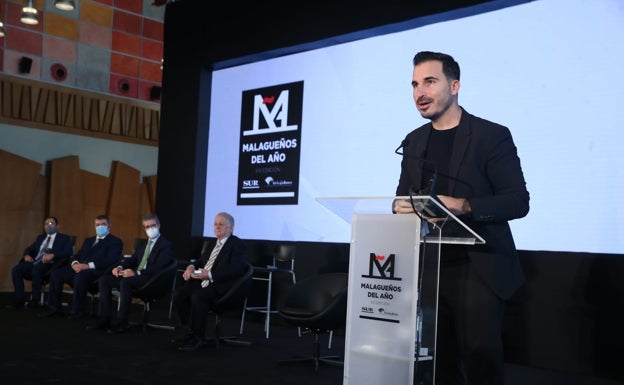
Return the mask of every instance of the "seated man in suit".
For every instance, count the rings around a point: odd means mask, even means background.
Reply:
[[[172,244],[160,234],[160,222],[156,214],[148,214],[142,217],[143,228],[148,237],[148,241],[141,247],[134,251],[130,258],[123,258],[119,266],[113,268],[110,274],[105,274],[98,280],[99,288],[99,319],[96,324],[87,326],[87,330],[101,330],[108,329],[109,333],[122,333],[129,329],[128,317],[132,301],[133,290],[143,285],[153,276],[159,272],[173,261],[173,251]],[[116,321],[111,323],[112,307],[112,288],[119,289],[119,308],[116,315]]]
[[[40,314],[39,317],[48,317],[62,314],[61,309],[61,300],[64,283],[70,283],[73,288],[72,310],[69,315],[69,319],[79,319],[85,317],[85,309],[88,290],[89,285],[97,279],[110,267],[119,262],[122,255],[123,244],[121,239],[110,234],[110,219],[104,215],[98,215],[95,219],[95,226],[96,236],[86,238],[79,252],[72,257],[69,265],[53,270],[50,275],[48,311]]]
[[[217,239],[208,245],[198,261],[187,266],[183,274],[185,284],[177,288],[174,293],[174,301],[183,331],[182,336],[173,340],[181,345],[179,349],[185,351],[196,351],[206,345],[205,334],[207,316],[214,302],[229,289],[234,282],[245,273],[247,250],[245,243],[239,238],[233,234],[234,226],[234,219],[229,213],[221,212],[215,216],[213,231]]]
[[[17,309],[22,308],[26,305],[25,298],[24,284],[23,280],[27,279],[31,280],[32,289],[29,307],[38,307],[41,299],[44,274],[50,270],[54,263],[65,259],[71,257],[73,250],[73,246],[69,236],[58,232],[59,223],[56,217],[49,216],[44,220],[44,234],[38,235],[34,242],[24,250],[24,256],[17,265],[12,268],[12,278],[14,289],[14,302],[13,307]]]

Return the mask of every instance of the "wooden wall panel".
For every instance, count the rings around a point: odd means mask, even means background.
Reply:
[[[22,255],[23,249],[34,240],[35,236],[41,232],[45,207],[45,200],[47,185],[47,179],[40,174],[41,164],[13,154],[0,150],[0,277],[0,291],[12,291],[12,285],[10,275],[10,271]]]
[[[81,188],[82,192],[82,197],[84,204],[84,212],[82,218],[82,229],[76,244],[77,249],[81,246],[84,239],[95,235],[95,228],[94,221],[96,216],[102,214],[107,215],[107,207],[109,198],[110,186],[110,182],[109,178],[101,175],[81,170],[81,174],[82,184]]]
[[[140,195],[141,191],[140,184],[140,174],[139,170],[133,168],[119,161],[113,161],[111,169],[111,188],[107,212],[111,220],[111,232],[122,239],[124,243],[124,253],[131,253],[135,238],[145,236],[141,229],[141,212]]]
[[[147,188],[148,193],[149,195],[149,199],[151,212],[155,211],[156,194],[157,182],[157,176],[148,176],[143,178],[143,183]]]
[[[142,183],[140,189],[141,193],[140,194],[140,205],[141,209],[140,210],[141,216],[148,213],[152,213],[154,212],[153,207],[151,200],[149,196],[148,187],[145,183]]]
[[[130,253],[136,237],[145,237],[140,220],[142,215],[154,211],[156,176],[145,177],[142,184],[139,171],[121,162],[114,161],[111,166],[111,178],[79,169],[79,159],[75,156],[69,156],[47,161],[46,176],[41,175],[42,164],[0,150],[0,225],[0,292],[13,292],[10,271],[22,256],[23,251],[43,230],[43,222],[46,216],[51,215],[58,217],[61,232],[76,236],[76,251],[80,248],[86,238],[95,235],[94,220],[97,215],[104,214],[110,217],[113,234],[124,240],[124,253]],[[26,290],[30,291],[30,285],[26,281]]]
[[[76,156],[69,156],[49,161],[48,166],[48,176],[50,181],[49,198],[49,214],[57,217],[59,221],[59,231],[63,233],[76,236],[78,238],[82,236],[84,231],[83,218],[85,214],[85,207],[82,189],[82,175],[79,166],[79,158]],[[80,247],[81,243],[77,243],[77,247]]]

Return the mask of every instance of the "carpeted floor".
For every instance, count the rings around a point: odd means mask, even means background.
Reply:
[[[15,310],[4,307],[10,302],[10,295],[3,293],[0,297],[0,385],[79,384],[100,385],[121,384],[125,385],[183,385],[205,384],[228,385],[232,384],[269,385],[281,384],[292,385],[342,385],[343,367],[322,365],[317,373],[311,364],[278,365],[278,361],[291,358],[293,354],[307,355],[312,352],[313,335],[307,333],[298,338],[296,328],[287,326],[276,319],[269,339],[265,339],[261,319],[251,316],[241,339],[251,342],[249,346],[223,345],[217,350],[213,345],[194,353],[180,352],[170,341],[173,331],[152,329],[144,333],[140,330],[133,330],[123,334],[112,334],[85,330],[86,325],[94,323],[96,319],[70,320],[63,318],[36,318],[37,310]],[[508,364],[508,385],[615,385],[619,383],[593,378],[587,378]],[[322,354],[344,354],[344,333],[339,332],[334,335],[331,351],[327,345],[327,335],[322,338]],[[223,335],[238,335],[239,319],[235,313],[224,319]],[[152,321],[173,324],[167,319],[168,303],[153,309]],[[133,311],[133,321],[140,321],[142,307],[138,304]]]

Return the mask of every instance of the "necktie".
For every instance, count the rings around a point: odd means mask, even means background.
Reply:
[[[212,251],[210,256],[204,268],[205,269],[209,271],[210,271],[222,246],[222,242],[217,242],[217,244],[216,245]],[[209,278],[201,282],[201,286],[205,288],[206,287],[210,284]]]
[[[151,249],[152,240],[150,238],[147,243],[143,256],[137,269],[138,270],[142,270],[145,268]]]
[[[41,262],[42,259],[46,249],[47,249],[51,239],[51,236],[48,236],[44,242],[39,252],[36,257],[34,262],[35,264]]]

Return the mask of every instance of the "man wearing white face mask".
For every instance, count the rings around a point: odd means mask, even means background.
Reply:
[[[110,234],[110,219],[104,215],[98,215],[95,219],[95,226],[96,236],[87,238],[78,252],[71,259],[70,265],[55,269],[50,276],[48,311],[37,315],[43,317],[61,315],[61,300],[63,285],[68,282],[73,288],[72,310],[69,316],[70,319],[80,319],[86,316],[85,309],[88,289],[89,285],[97,279],[109,268],[118,262],[122,257],[123,244],[121,239]]]
[[[111,274],[106,274],[99,279],[99,307],[98,320],[96,324],[87,326],[87,330],[106,330],[110,333],[123,333],[129,329],[128,317],[131,306],[133,289],[144,285],[149,279],[171,263],[173,259],[173,248],[172,243],[165,239],[160,233],[160,223],[156,214],[147,214],[142,219],[142,226],[149,239],[145,245],[135,250],[130,258],[123,258],[118,266],[112,269]],[[112,288],[117,288],[119,292],[119,308],[116,315],[116,320],[112,321]]]

